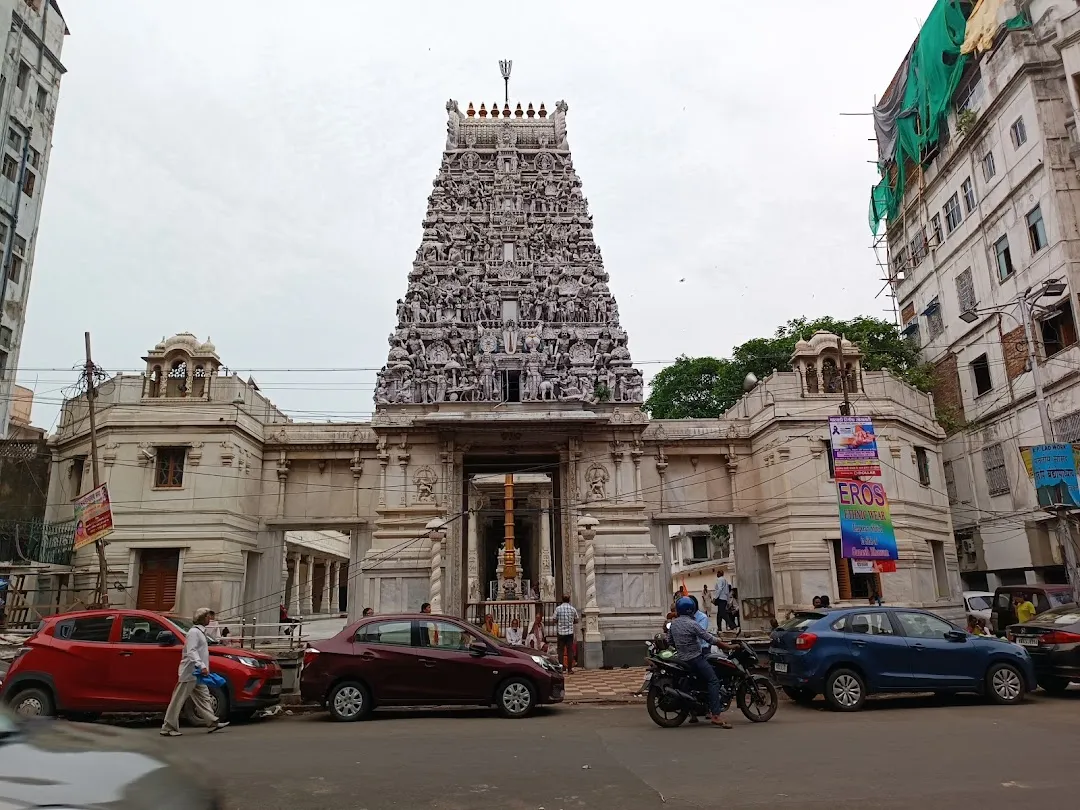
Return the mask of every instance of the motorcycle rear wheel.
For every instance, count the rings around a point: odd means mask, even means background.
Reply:
[[[650,688],[646,697],[647,712],[654,723],[663,728],[674,728],[683,724],[689,716],[689,711],[684,708],[673,710],[662,708],[661,704],[665,701],[659,684],[654,683]]]
[[[758,675],[745,680],[739,684],[736,695],[736,702],[745,717],[752,722],[759,723],[766,722],[774,716],[778,707],[778,696],[776,688],[767,677]]]

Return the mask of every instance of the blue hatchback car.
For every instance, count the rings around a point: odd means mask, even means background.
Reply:
[[[916,609],[879,607],[863,607],[801,612],[772,632],[770,644],[770,668],[773,679],[795,702],[808,703],[821,693],[830,707],[842,711],[859,711],[869,694],[892,692],[976,692],[1002,704],[1015,704],[1036,688],[1035,671],[1027,652],[1015,644],[995,638],[971,635],[936,615]]]

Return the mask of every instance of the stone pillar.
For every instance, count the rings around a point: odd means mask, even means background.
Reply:
[[[313,610],[312,601],[313,557],[306,555],[300,556],[300,573],[299,615],[304,616],[312,615]]]
[[[640,464],[643,453],[641,446],[640,441],[636,441],[630,452],[634,467],[634,493],[633,502],[641,502],[643,499]]]
[[[596,593],[595,552],[594,542],[598,520],[587,514],[578,519],[578,532],[584,545],[585,565],[584,643],[584,651],[578,662],[588,668],[600,668],[603,664],[603,640],[599,628],[599,608]]]
[[[615,442],[613,448],[611,455],[613,460],[614,472],[614,495],[613,502],[619,504],[621,497],[621,467],[624,454],[622,442]]]
[[[291,557],[291,575],[288,593],[288,600],[286,605],[289,616],[299,616],[300,608],[301,576],[301,556],[298,552],[294,552]]]
[[[370,597],[363,572],[362,563],[372,544],[372,527],[368,524],[363,524],[353,528],[350,533],[350,556],[347,580],[347,603],[348,621],[352,622],[360,618],[363,608],[369,604],[364,601]]]
[[[329,614],[334,612],[333,602],[334,590],[332,586],[333,580],[332,573],[334,565],[329,559],[324,561],[324,573],[322,595],[322,600],[320,608],[320,612],[324,614]]]
[[[432,546],[431,553],[429,599],[432,614],[442,613],[442,538],[439,536],[440,532],[432,532]]]
[[[467,602],[472,603],[481,601],[482,597],[481,584],[479,580],[478,539],[479,509],[480,511],[481,498],[470,498],[471,510],[467,517],[468,522],[467,545],[467,573],[468,581]]]
[[[342,562],[335,561],[330,564],[331,576],[329,581],[330,601],[327,612],[331,614],[336,614],[340,613],[340,593],[339,588],[341,576],[341,570]]]
[[[279,483],[277,509],[277,517],[283,517],[285,509],[286,487],[287,478],[290,464],[285,451],[281,451],[276,470]]]
[[[541,601],[553,603],[556,599],[555,581],[553,571],[553,555],[551,531],[551,517],[550,513],[551,503],[551,495],[545,491],[540,500],[540,567],[537,586]]]

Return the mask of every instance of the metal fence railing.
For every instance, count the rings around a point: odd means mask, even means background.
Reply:
[[[0,561],[17,563],[30,562],[58,565],[70,565],[74,551],[75,521],[57,523],[35,520],[0,520]]]

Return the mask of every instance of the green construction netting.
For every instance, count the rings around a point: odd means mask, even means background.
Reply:
[[[884,176],[872,190],[869,215],[870,228],[875,234],[882,219],[890,219],[898,213],[904,192],[907,165],[920,165],[922,155],[937,142],[948,111],[949,104],[960,80],[967,58],[960,50],[965,38],[966,17],[960,0],[938,0],[919,33],[909,60],[906,85],[897,121],[897,140],[891,164],[878,166]]]

